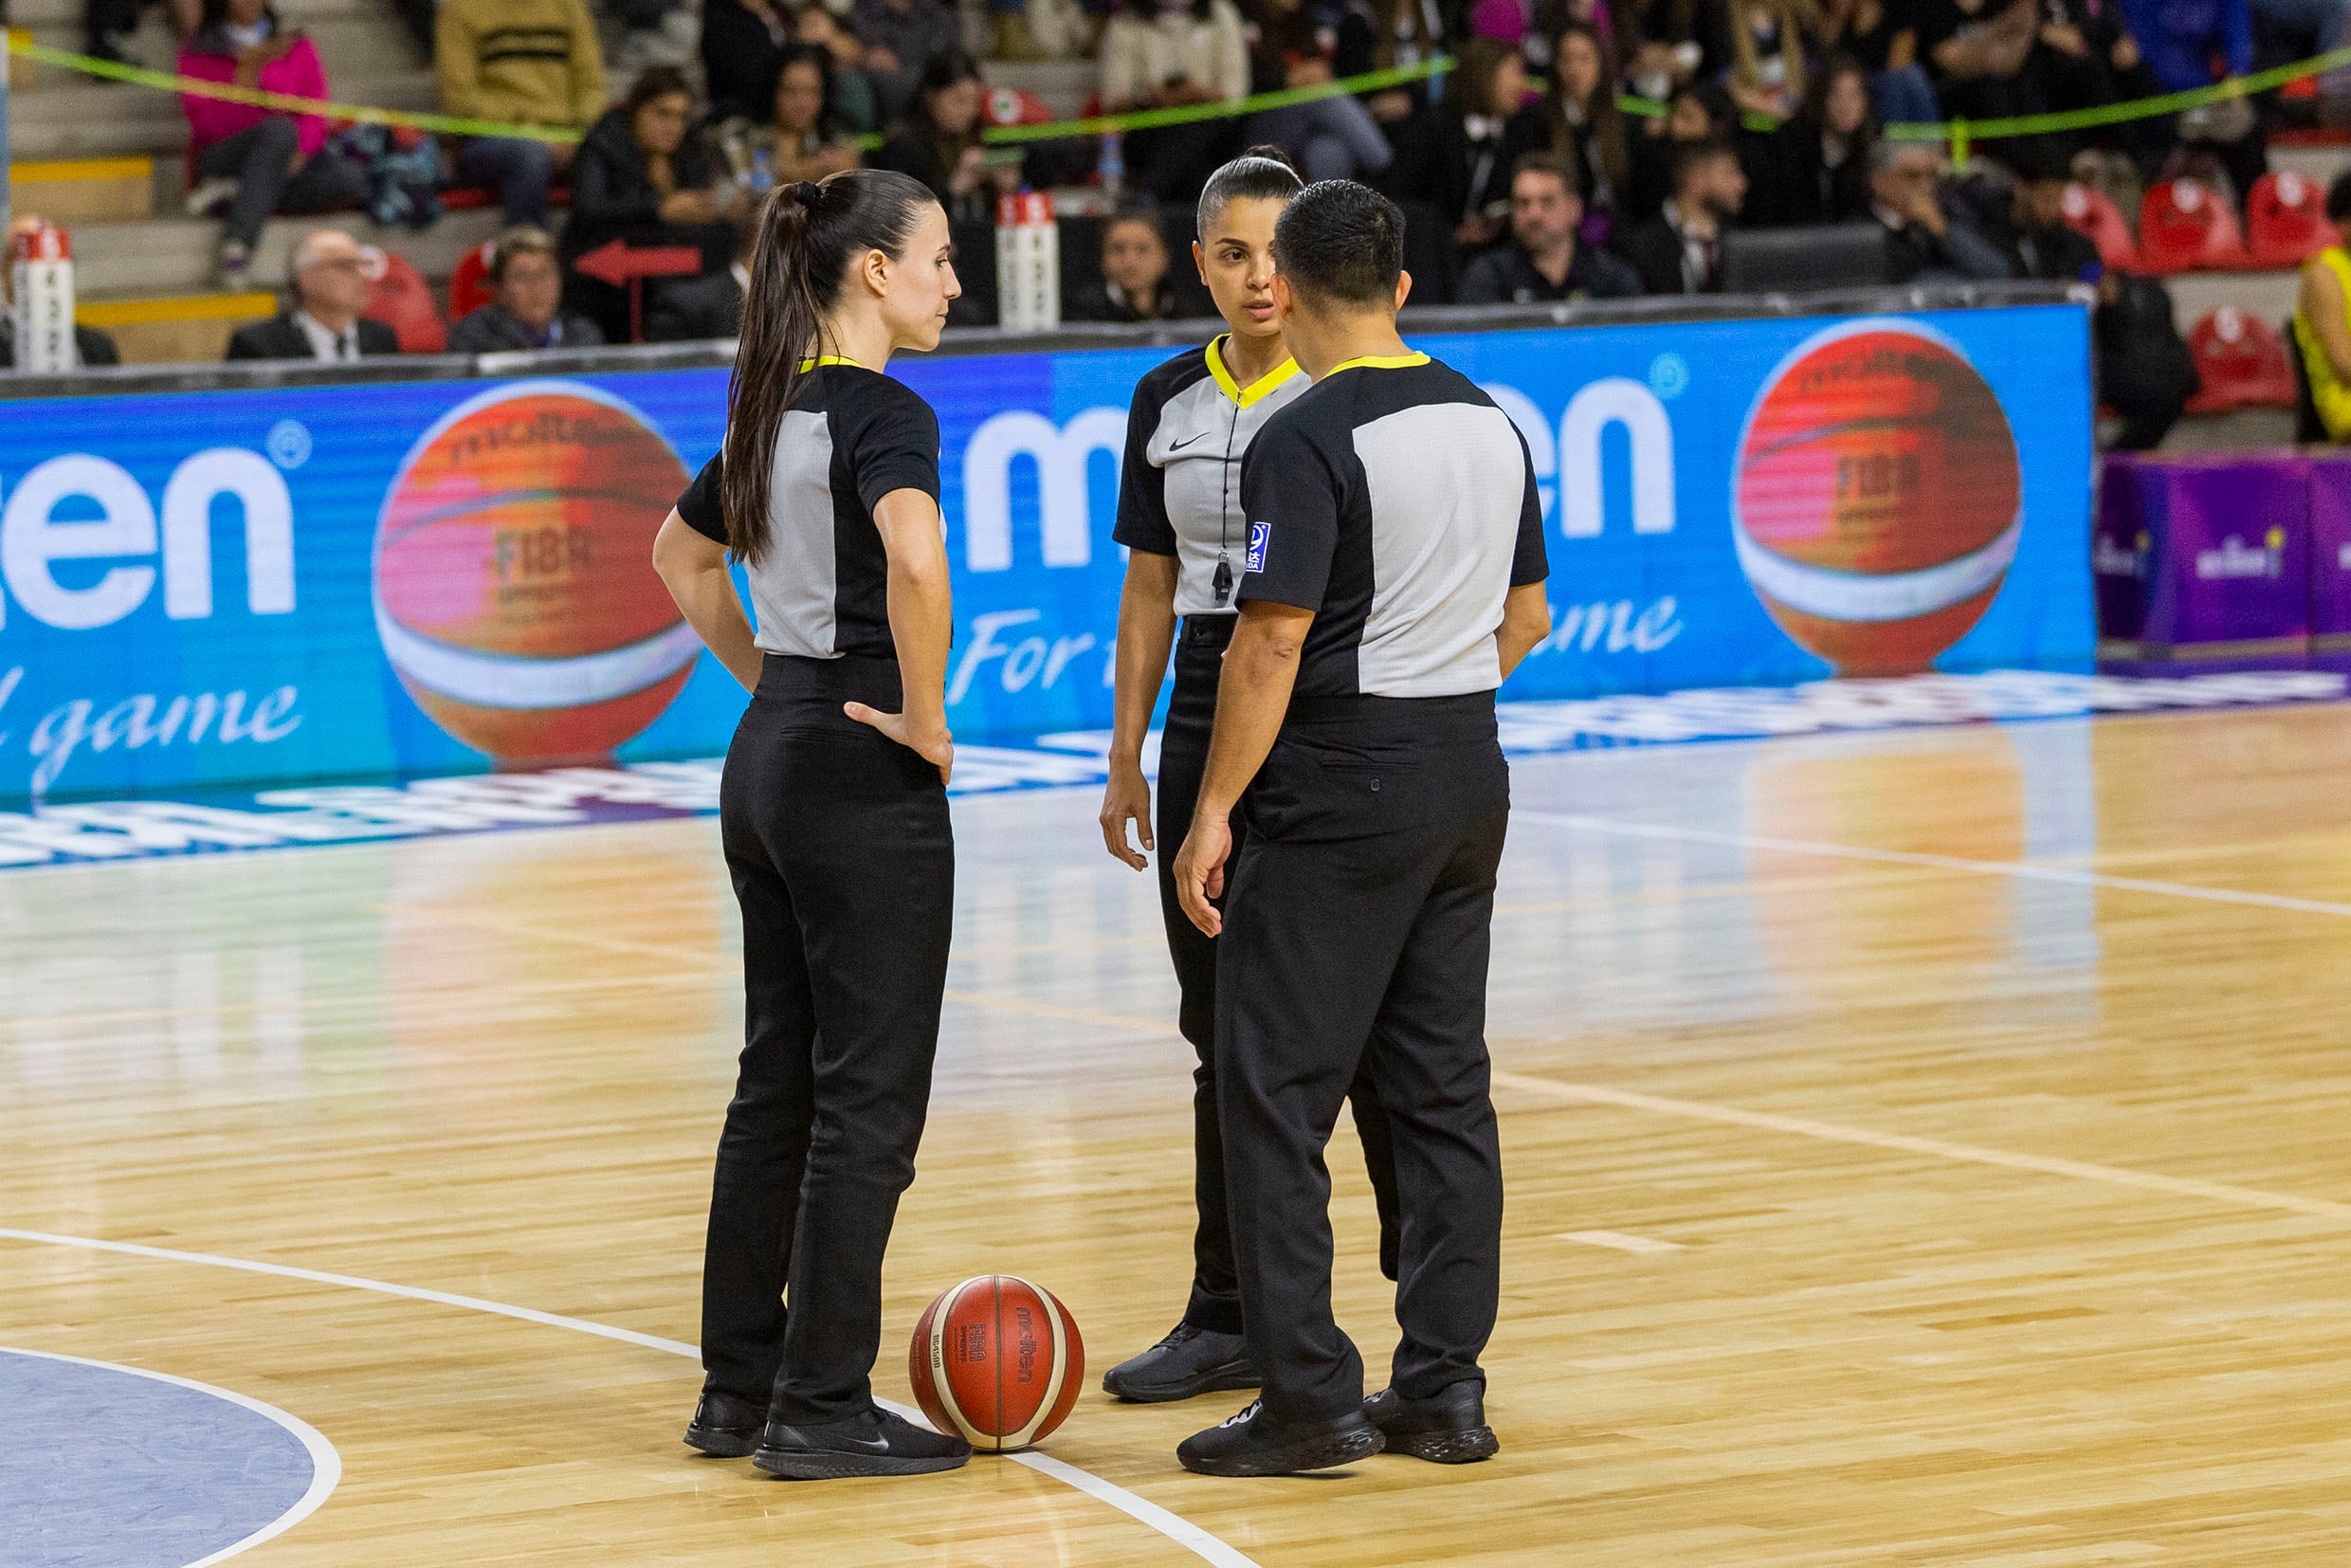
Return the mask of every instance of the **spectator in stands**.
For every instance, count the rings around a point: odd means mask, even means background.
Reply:
[[[608,107],[605,69],[595,27],[583,0],[442,0],[436,22],[436,67],[444,109],[451,115],[495,122],[582,130],[594,123]],[[554,176],[573,156],[569,146],[524,138],[466,137],[458,141],[454,167],[461,181],[498,190],[509,226],[545,226]]]
[[[1815,43],[1812,35],[1813,11],[1809,0],[1729,0],[1728,36],[1730,63],[1723,82],[1733,100],[1742,112],[1779,119],[1791,116],[1803,99],[1807,84],[1808,57]]]
[[[2065,199],[2071,173],[2062,148],[2050,141],[2019,142],[2002,152],[2018,175],[2014,189],[2010,264],[2015,277],[2052,282],[2097,283],[2105,271],[2095,244],[2069,226],[2065,213]]]
[[[872,82],[865,67],[865,48],[850,30],[820,3],[803,6],[795,20],[795,39],[799,44],[826,48],[831,59],[829,103],[836,117],[850,133],[863,136],[878,130],[881,122]]]
[[[1942,115],[1929,75],[1918,60],[1918,36],[1913,7],[1904,0],[1825,0],[1820,20],[1823,47],[1854,59],[1867,71],[1870,104],[1880,123],[1935,123]]]
[[[1709,75],[1724,62],[1707,62],[1700,0],[1622,0],[1610,12],[1622,28],[1615,46],[1627,84],[1640,96],[1668,100],[1679,90]]]
[[[297,244],[290,261],[292,304],[271,319],[239,329],[229,339],[226,357],[230,361],[284,359],[338,362],[399,353],[396,332],[390,324],[362,317],[370,293],[369,264],[360,245],[348,233],[326,228],[309,234]]]
[[[1865,67],[1850,56],[1837,56],[1814,75],[1800,113],[1754,144],[1750,161],[1751,197],[1746,210],[1746,220],[1759,226],[1819,225],[1867,219],[1870,214],[1869,157],[1875,139]]]
[[[2351,256],[2340,241],[2305,263],[2292,327],[2295,347],[2318,421],[2327,439],[2340,443],[2351,440]],[[2327,192],[2325,214],[2341,228],[2351,229],[2351,173],[2338,175]]]
[[[1396,157],[1386,185],[1400,197],[1432,206],[1451,228],[1455,245],[1467,253],[1482,249],[1504,236],[1510,209],[1510,176],[1518,157],[1540,145],[1540,121],[1519,113],[1525,107],[1526,73],[1516,47],[1498,39],[1479,37],[1465,45],[1446,100],[1414,117],[1398,133]]]
[[[1260,112],[1248,118],[1246,139],[1280,147],[1307,182],[1327,179],[1369,179],[1388,168],[1394,152],[1379,123],[1359,99],[1341,95]],[[1322,84],[1334,80],[1335,38],[1299,3],[1291,3],[1286,10],[1268,10],[1262,22],[1253,85],[1261,89],[1295,89]]]
[[[719,128],[719,139],[737,179],[756,194],[780,183],[819,180],[831,173],[859,166],[862,159],[853,140],[831,111],[831,56],[823,47],[793,43],[788,47],[775,83],[774,103],[765,125],[732,118]]]
[[[617,50],[618,62],[628,71],[657,67],[683,68],[696,57],[699,27],[688,0],[605,0],[611,9],[623,24],[624,34]]]
[[[1656,217],[1672,190],[1672,163],[1680,147],[1729,140],[1738,128],[1738,113],[1719,84],[1704,82],[1675,88],[1665,116],[1645,119],[1632,140],[1631,191],[1618,220],[1630,224]]]
[[[88,54],[121,64],[139,64],[128,52],[130,39],[138,27],[140,14],[154,0],[87,0],[84,12]],[[200,23],[200,0],[169,0],[168,9],[175,33],[184,40]]]
[[[1172,319],[1183,314],[1172,273],[1169,248],[1155,212],[1130,210],[1113,215],[1103,229],[1101,263],[1103,280],[1074,300],[1069,318],[1074,320],[1125,322]]]
[[[1538,151],[1520,157],[1511,184],[1511,243],[1476,256],[1465,270],[1455,294],[1459,303],[1544,302],[1632,297],[1642,292],[1642,280],[1631,266],[1601,248],[1577,243],[1584,207],[1576,189],[1577,166],[1557,153]]]
[[[1018,169],[991,166],[978,134],[985,89],[976,63],[959,47],[935,55],[923,70],[920,85],[902,125],[874,155],[871,166],[905,173],[922,182],[938,197],[953,224],[993,223],[994,197],[1017,187]]]
[[[955,7],[940,0],[857,0],[852,16],[854,30],[865,50],[863,66],[873,85],[882,119],[893,120],[911,114],[916,94],[932,61],[948,53],[963,55],[960,21]]]
[[[795,18],[776,0],[704,0],[702,16],[700,48],[711,121],[738,119],[765,124],[774,105],[776,82],[787,48],[795,43]]]
[[[202,215],[226,202],[228,213],[217,254],[217,278],[224,290],[244,287],[253,246],[272,212],[318,212],[355,207],[368,195],[364,170],[357,164],[324,154],[328,125],[319,115],[295,116],[186,93],[181,101],[191,127],[193,170],[200,182],[190,199],[191,211]],[[330,98],[328,80],[317,50],[302,30],[283,27],[267,0],[204,0],[201,24],[183,47],[177,67],[184,77],[314,100]]]
[[[2152,70],[2166,90],[2178,91],[2210,85],[2217,80],[2250,74],[2252,68],[2251,15],[2247,0],[2120,0],[2124,22]]]
[[[727,269],[689,280],[664,283],[657,290],[647,322],[647,339],[654,341],[693,341],[737,337],[749,282],[749,266],[755,253],[759,228],[756,223],[743,224],[736,255]]]
[[[1606,242],[1614,214],[1631,193],[1631,137],[1618,102],[1621,87],[1606,46],[1595,28],[1572,22],[1558,31],[1553,49],[1553,85],[1540,102],[1521,113],[1538,117],[1533,137],[1573,164],[1585,215],[1584,238],[1597,246]],[[1515,224],[1517,202],[1514,179],[1513,211]]]
[[[1945,154],[1938,143],[1880,141],[1872,150],[1870,181],[1872,212],[1890,236],[1891,281],[1897,283],[2002,279],[2012,275],[2007,258],[1965,218],[1944,211],[1938,188]]]
[[[2034,105],[2022,73],[2039,34],[2038,0],[1916,0],[1917,49],[1929,70],[1942,110],[1952,117],[1981,119],[2032,113]]]
[[[1437,0],[1353,0],[1340,10],[1335,32],[1334,69],[1342,79],[1373,71],[1418,65],[1447,52],[1444,19]],[[1370,94],[1364,101],[1375,119],[1384,126],[1398,126],[1427,102],[1423,84],[1414,83]]]
[[[495,291],[494,301],[465,316],[450,329],[447,347],[453,354],[477,354],[504,351],[594,347],[604,342],[603,336],[592,319],[561,310],[562,271],[554,236],[537,227],[510,228],[496,240],[491,254],[490,276]]]
[[[2037,40],[2026,66],[2035,106],[2051,112],[2076,111],[2160,95],[2165,88],[2147,64],[2134,39],[2121,26],[2118,9],[2103,0],[2041,0],[2042,18]],[[2128,152],[2143,172],[2156,171],[2177,136],[2171,119],[2159,116],[2120,122],[2104,133]],[[2089,138],[2075,133],[2064,145],[2077,152]]]
[[[1099,95],[1105,113],[1241,100],[1249,91],[1249,70],[1243,21],[1230,0],[1136,0],[1132,8],[1113,12],[1103,32],[1100,49]],[[1234,120],[1217,119],[1136,131],[1122,138],[1129,183],[1165,202],[1189,206],[1210,173],[1240,149],[1239,126]]]
[[[100,330],[78,323],[73,328],[76,366],[82,368],[109,366],[120,363],[118,349],[111,337]],[[12,311],[8,308],[0,308],[0,371],[16,368]],[[18,212],[9,225],[7,232],[10,250],[17,236],[37,231],[44,220],[36,213]],[[0,307],[12,306],[13,267],[0,264]]]
[[[733,254],[736,239],[733,224],[744,206],[744,190],[725,175],[725,163],[704,138],[691,133],[692,97],[684,75],[674,67],[655,66],[640,74],[624,102],[599,119],[580,145],[574,163],[573,212],[562,241],[574,307],[594,319],[608,340],[624,340],[629,334],[628,292],[576,272],[577,259],[614,239],[637,246],[691,246],[702,251],[705,271]]]
[[[1714,292],[1719,289],[1717,255],[1720,233],[1740,212],[1746,197],[1747,181],[1736,151],[1726,140],[1684,145],[1675,150],[1672,195],[1666,200],[1659,216],[1622,234],[1615,244],[1620,255],[1634,267],[1647,293],[1664,295]]]

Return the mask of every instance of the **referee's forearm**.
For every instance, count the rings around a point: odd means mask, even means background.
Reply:
[[[886,591],[887,611],[901,675],[903,713],[911,719],[944,727],[944,677],[952,640],[952,596],[943,553],[934,561],[920,557],[890,560]]]
[[[1267,614],[1245,609],[1224,659],[1214,724],[1194,821],[1216,821],[1228,816],[1267,757],[1283,724],[1297,675],[1304,626],[1285,627]]]
[[[1167,666],[1177,622],[1174,607],[1175,557],[1151,556],[1138,551],[1131,556],[1122,593],[1116,645],[1114,720],[1110,755],[1112,761],[1138,762]]]

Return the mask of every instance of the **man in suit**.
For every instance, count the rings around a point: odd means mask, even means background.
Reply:
[[[1641,279],[1631,265],[1603,250],[1578,244],[1577,231],[1584,212],[1574,164],[1551,152],[1535,152],[1520,158],[1511,182],[1511,243],[1473,258],[1463,276],[1455,299],[1460,303],[1544,302],[1632,297],[1642,292]]]
[[[371,289],[365,256],[357,243],[346,232],[329,229],[312,233],[296,245],[291,263],[293,305],[270,319],[242,328],[231,337],[227,356],[228,360],[315,360],[332,363],[400,352],[392,326],[361,317]]]
[[[599,328],[588,318],[560,310],[562,277],[556,240],[542,228],[522,226],[502,233],[494,246],[489,271],[497,294],[493,301],[466,315],[452,327],[447,345],[448,352],[463,354],[599,346],[604,340]]]
[[[1713,140],[1678,146],[1672,157],[1673,194],[1668,198],[1659,216],[1627,230],[1615,244],[1616,250],[1641,275],[1645,294],[1665,295],[1714,292],[1719,288],[1717,252],[1720,231],[1739,213],[1746,195],[1747,180],[1735,150],[1727,141]]]
[[[1871,151],[1871,212],[1888,232],[1892,277],[1895,283],[2003,279],[2012,276],[2008,259],[1964,217],[1944,210],[1938,189],[1945,152],[1938,143],[1881,140]]]
[[[654,342],[729,338],[737,337],[749,281],[749,264],[756,247],[758,225],[744,224],[736,257],[726,271],[683,280],[660,287],[647,318],[646,338]]]

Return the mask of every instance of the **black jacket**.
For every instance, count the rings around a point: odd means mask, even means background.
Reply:
[[[647,337],[649,341],[681,341],[726,338],[738,336],[744,296],[730,268],[689,280],[666,283],[659,290],[647,315]]]
[[[1683,268],[1684,245],[1681,236],[1662,214],[1612,236],[1612,246],[1641,277],[1644,294],[1677,295],[1692,292],[1686,283]],[[1701,292],[1713,292],[1719,284],[1719,276]]]
[[[112,338],[102,331],[76,324],[74,334],[79,363],[84,368],[117,365],[120,363],[118,351]],[[14,369],[15,363],[13,322],[4,314],[0,314],[0,369]]]
[[[736,0],[706,0],[702,9],[701,46],[712,122],[738,117],[764,125],[773,119],[775,95],[785,49],[793,42],[789,29],[781,42],[775,39],[761,19]]]
[[[1555,284],[1536,268],[1527,251],[1515,242],[1485,252],[1470,262],[1464,272],[1454,297],[1459,303],[1555,302],[1589,299],[1631,298],[1643,293],[1643,281],[1631,264],[1592,246],[1577,244],[1563,282]]]
[[[663,229],[675,228],[682,243],[699,243],[701,228],[665,225],[659,213],[662,196],[653,183],[644,155],[636,145],[628,115],[616,108],[598,120],[581,141],[572,168],[572,216],[562,241],[566,257],[576,257],[614,237],[649,241],[661,238]],[[690,134],[671,159],[677,191],[704,190],[715,184],[720,172],[720,160],[705,137]]]
[[[1394,134],[1395,157],[1377,183],[1396,199],[1427,203],[1450,226],[1478,211],[1508,204],[1513,168],[1519,156],[1544,145],[1539,119],[1522,112],[1506,122],[1498,139],[1481,144],[1468,137],[1462,118],[1442,105],[1417,113]]]
[[[274,318],[241,328],[230,338],[226,356],[227,360],[316,360],[312,345],[293,318],[293,312],[282,312]],[[396,334],[392,325],[363,317],[356,324],[357,346],[362,356],[391,356],[400,353]]]
[[[1870,216],[1867,151],[1853,147],[1834,170],[1828,167],[1818,128],[1799,119],[1747,142],[1745,163],[1751,188],[1741,221],[1756,227],[1814,226],[1849,222]]]
[[[447,342],[447,353],[474,354],[543,348],[587,348],[603,344],[603,334],[593,321],[572,312],[559,311],[556,318],[562,331],[558,341],[551,345],[541,344],[528,327],[502,305],[493,302],[467,314],[451,328]]]

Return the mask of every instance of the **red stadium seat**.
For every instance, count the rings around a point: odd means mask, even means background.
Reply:
[[[2139,254],[2144,270],[2163,274],[2198,269],[2231,270],[2248,267],[2251,263],[2235,215],[2213,189],[2193,179],[2161,182],[2147,190],[2142,200],[2139,235]]]
[[[2069,226],[2093,242],[2105,267],[2137,271],[2140,264],[2136,244],[2122,211],[2105,191],[2085,184],[2069,183],[2064,193],[2064,215]]]
[[[438,354],[446,348],[447,327],[436,305],[431,288],[416,267],[401,256],[369,247],[371,288],[364,315],[393,326],[403,354]]]
[[[456,264],[449,283],[449,316],[451,320],[459,319],[491,301],[494,291],[488,276],[494,243],[486,241],[465,252]]]
[[[2324,193],[2317,183],[2292,171],[2265,173],[2254,185],[2248,201],[2250,247],[2255,266],[2281,269],[2294,267],[2341,239],[2335,228],[2324,216]]]
[[[2276,331],[2258,319],[2233,306],[2221,306],[2195,323],[2187,343],[2202,381],[2202,389],[2187,405],[2191,413],[2214,413],[2240,408],[2294,408],[2298,392],[2286,344]]]

